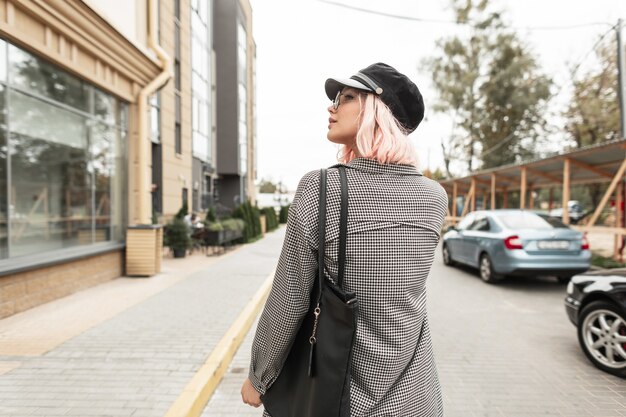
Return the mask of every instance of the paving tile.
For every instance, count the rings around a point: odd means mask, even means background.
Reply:
[[[113,315],[109,309],[104,320],[91,319],[91,324],[61,341],[52,348],[35,356],[30,355],[43,343],[37,337],[37,330],[48,324],[60,327],[73,317],[64,317],[65,322],[54,322],[61,316],[39,317],[29,310],[27,320],[22,317],[34,342],[27,356],[19,356],[17,351],[5,356],[0,348],[0,362],[21,362],[20,366],[0,375],[0,405],[11,411],[4,412],[0,408],[0,415],[13,417],[26,411],[43,415],[108,416],[121,417],[130,416],[163,417],[232,323],[275,267],[281,249],[285,227],[258,241],[206,262],[197,261],[193,268],[183,259],[179,266],[192,271],[187,277],[167,280],[165,276],[181,275],[171,267],[160,276],[142,280],[120,279],[118,285],[126,283],[134,295],[140,291],[141,284],[145,284],[148,297],[128,303]],[[98,294],[98,286],[75,296],[96,296],[97,302],[116,301],[108,297],[120,295],[120,288],[111,289],[103,284],[105,294]],[[6,338],[17,338],[14,327],[20,318],[13,316],[0,321],[0,346],[4,329]],[[71,299],[71,308],[66,308],[80,317],[80,310],[75,307],[88,305],[84,300]],[[57,306],[62,305],[64,298],[53,302]],[[50,314],[50,307],[39,310]],[[8,390],[2,387],[20,387]],[[89,401],[86,406],[80,401]]]

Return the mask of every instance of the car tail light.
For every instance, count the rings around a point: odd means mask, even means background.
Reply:
[[[582,239],[581,250],[589,250],[590,248],[590,246],[587,238],[586,235],[583,235]]]
[[[504,241],[504,243],[507,249],[523,249],[522,242],[519,236],[515,235],[513,236],[507,237]]]

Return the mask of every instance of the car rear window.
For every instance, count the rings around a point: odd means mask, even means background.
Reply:
[[[522,229],[551,229],[555,227],[554,225],[538,215],[531,213],[504,213],[497,216],[507,228],[515,230]]]
[[[552,225],[553,227],[558,228],[568,228],[568,226],[563,223],[559,218],[539,214],[540,217]]]

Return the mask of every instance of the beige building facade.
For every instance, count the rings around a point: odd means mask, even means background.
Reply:
[[[8,150],[0,153],[0,319],[42,303],[123,275],[128,225],[150,224],[156,217],[161,223],[172,217],[183,205],[200,212],[217,203],[220,155],[217,141],[216,92],[216,68],[220,60],[213,47],[213,2],[199,0],[0,0],[0,115],[0,149]],[[252,136],[247,144],[248,161],[255,160]],[[253,132],[254,110],[248,110],[249,132]],[[193,34],[200,42],[192,43]]]

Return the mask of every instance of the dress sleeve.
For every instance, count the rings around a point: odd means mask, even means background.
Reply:
[[[286,234],[271,290],[258,324],[252,347],[249,377],[257,391],[264,394],[278,376],[287,357],[303,318],[309,307],[311,289],[317,272],[317,249],[311,245],[311,230],[317,221],[317,199],[319,179],[315,180],[316,173],[308,173],[301,181],[289,211]]]

